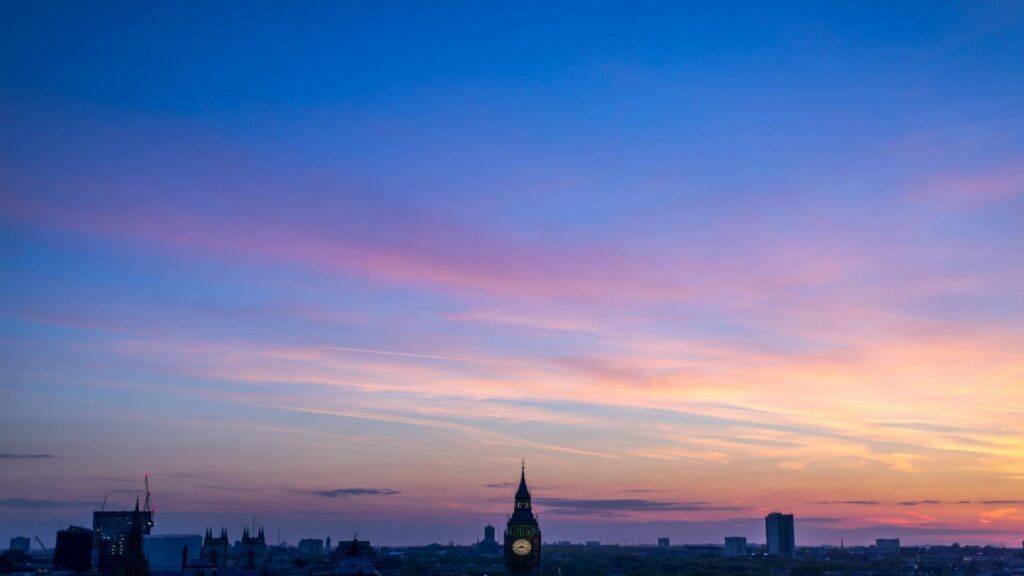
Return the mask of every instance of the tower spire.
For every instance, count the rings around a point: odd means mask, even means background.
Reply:
[[[509,517],[505,535],[504,555],[507,573],[513,576],[535,576],[539,574],[541,535],[537,519],[532,511],[531,496],[525,477],[525,459],[522,458],[520,482],[515,495],[515,504],[514,511]]]
[[[126,539],[124,552],[115,567],[115,576],[150,576],[150,568],[143,549],[143,528],[140,511],[139,500],[137,497],[132,517],[131,527]]]
[[[525,478],[525,460],[523,460],[521,464],[521,479],[516,494],[515,493],[516,508],[531,508],[531,497]]]

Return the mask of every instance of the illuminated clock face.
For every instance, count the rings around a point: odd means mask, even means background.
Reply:
[[[525,556],[529,554],[532,550],[532,546],[529,540],[523,539],[516,539],[512,545],[512,549],[514,553],[520,556]]]

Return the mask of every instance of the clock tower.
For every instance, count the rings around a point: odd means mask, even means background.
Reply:
[[[506,568],[506,574],[510,576],[540,576],[541,548],[541,533],[538,522],[532,511],[531,496],[525,480],[525,463],[523,463],[520,482],[515,497],[514,512],[509,516],[504,535],[504,556]]]

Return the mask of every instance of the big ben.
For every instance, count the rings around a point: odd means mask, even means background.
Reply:
[[[521,478],[515,497],[514,511],[509,517],[504,536],[504,554],[507,576],[539,576],[541,559],[541,533],[538,522],[532,511],[531,496],[526,484],[524,463],[521,472]]]

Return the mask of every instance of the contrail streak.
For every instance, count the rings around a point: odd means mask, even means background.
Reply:
[[[492,362],[476,359],[447,356],[422,354],[382,350],[369,349],[335,346],[323,346],[320,348],[339,351],[393,356],[423,359],[429,359],[467,363],[478,364],[492,364]]]
[[[968,392],[983,386],[990,384],[1015,376],[1024,374],[1024,370],[1018,370],[985,381],[974,384],[953,392],[943,398],[948,399]]]
[[[528,368],[538,370],[549,370],[550,366],[543,365],[523,364],[503,361],[496,359],[486,359],[424,354],[384,350],[337,346],[325,345],[318,347],[322,349],[338,351],[410,358],[417,359],[437,360],[495,367]]]

